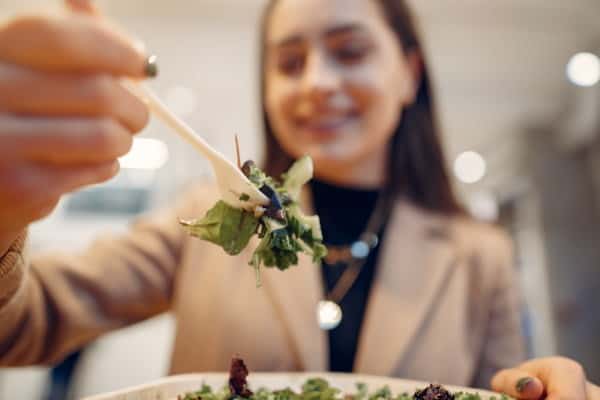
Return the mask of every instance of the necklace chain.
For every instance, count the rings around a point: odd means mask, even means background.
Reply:
[[[341,321],[342,317],[342,311],[339,305],[356,281],[371,251],[376,248],[379,243],[379,234],[383,225],[391,205],[390,196],[381,193],[375,208],[370,217],[365,230],[358,240],[347,246],[328,246],[328,254],[325,260],[330,265],[346,264],[346,268],[339,279],[336,282],[332,290],[327,292],[324,300],[320,302],[317,311],[319,323],[322,329],[328,330],[337,327]],[[331,250],[331,257],[329,254]]]

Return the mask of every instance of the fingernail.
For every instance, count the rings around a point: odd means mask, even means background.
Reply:
[[[158,74],[157,56],[153,55],[151,55],[146,59],[144,71],[146,76],[152,78],[157,76]]]
[[[519,379],[516,384],[516,388],[517,392],[521,393],[525,391],[529,385],[533,382],[533,379],[530,377],[524,377],[520,379]]]

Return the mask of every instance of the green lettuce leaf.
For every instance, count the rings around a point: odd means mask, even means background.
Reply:
[[[259,221],[253,214],[244,210],[235,208],[228,205],[222,201],[218,201],[215,206],[208,211],[204,217],[198,220],[180,222],[186,229],[190,235],[212,242],[220,246],[230,255],[237,255],[246,247],[251,237],[256,233]]]

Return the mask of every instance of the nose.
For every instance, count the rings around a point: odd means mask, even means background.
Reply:
[[[327,97],[339,89],[341,82],[339,71],[336,71],[335,65],[323,54],[319,52],[315,52],[310,55],[303,79],[303,90],[308,96],[319,98]]]

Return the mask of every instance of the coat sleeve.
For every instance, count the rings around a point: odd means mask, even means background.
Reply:
[[[169,309],[173,293],[175,275],[182,256],[185,234],[178,224],[178,217],[190,217],[189,210],[193,202],[189,200],[172,209],[141,218],[133,224],[127,233],[119,237],[100,238],[81,254],[49,254],[29,259],[28,253],[24,250],[25,232],[0,260],[0,366],[20,366],[36,364],[54,364],[69,353],[104,333],[150,317]]]
[[[493,242],[493,246],[486,247],[488,268],[488,280],[491,284],[489,305],[485,319],[485,335],[479,363],[473,385],[475,387],[489,388],[492,376],[500,369],[516,366],[524,360],[525,354],[524,336],[521,324],[521,298],[514,260],[511,241],[503,233],[499,233]]]

